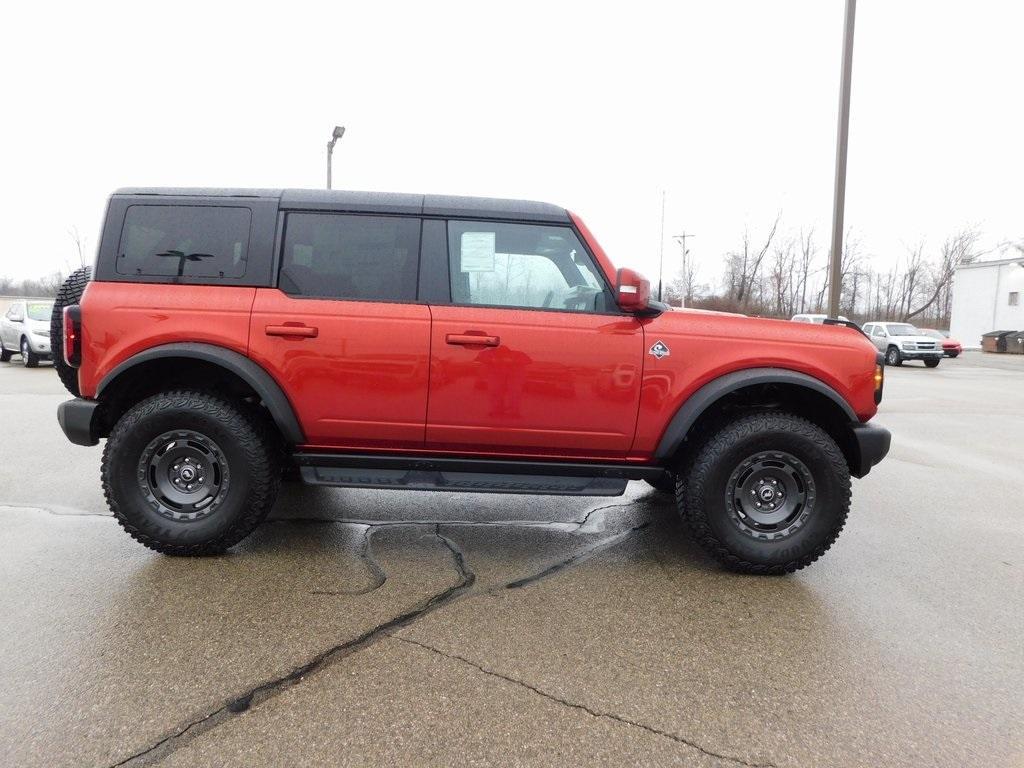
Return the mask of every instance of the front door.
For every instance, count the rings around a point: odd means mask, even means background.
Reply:
[[[570,226],[558,226],[452,221],[448,223],[449,256],[452,304],[432,306],[430,395],[426,435],[427,447],[455,452],[578,458],[622,458],[630,447],[635,429],[642,371],[643,330],[639,322],[618,310],[600,272]]]
[[[310,446],[353,449],[419,448],[423,445],[426,413],[430,335],[430,310],[425,304],[416,304],[420,224],[419,218],[300,212],[287,214],[278,289],[257,289],[250,327],[250,356],[279,382],[291,401]]]

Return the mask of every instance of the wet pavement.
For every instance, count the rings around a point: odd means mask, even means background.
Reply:
[[[165,558],[136,545],[108,515],[98,485],[99,450],[69,446],[55,425],[54,408],[65,397],[53,372],[0,365],[0,584],[0,766],[422,764],[804,766],[1024,766],[1024,506],[1018,499],[1024,476],[1024,366],[969,354],[930,371],[916,364],[889,371],[880,422],[894,430],[894,452],[867,479],[856,481],[850,520],[832,551],[811,567],[786,578],[743,577],[721,571],[684,536],[670,501],[635,482],[621,499],[587,499],[383,492],[287,486],[270,521],[227,556],[192,560]]]

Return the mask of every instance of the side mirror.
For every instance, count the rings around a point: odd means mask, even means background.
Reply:
[[[619,306],[623,311],[634,313],[645,313],[650,307],[650,284],[648,280],[635,271],[627,268],[620,268],[617,274],[616,299]]]

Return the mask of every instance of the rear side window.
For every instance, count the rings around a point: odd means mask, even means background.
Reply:
[[[127,208],[117,259],[117,273],[123,275],[218,278],[241,278],[245,273],[251,223],[251,210],[243,207],[132,205]]]
[[[415,301],[418,273],[420,220],[416,218],[312,213],[292,213],[287,216],[279,286],[282,291],[292,296],[373,301]]]

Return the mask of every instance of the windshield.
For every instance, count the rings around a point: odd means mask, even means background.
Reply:
[[[53,303],[29,303],[27,306],[27,315],[30,320],[43,321],[49,320],[53,307]]]
[[[945,338],[943,334],[936,330],[933,330],[921,330],[921,334],[934,338],[939,339],[943,339]]]
[[[913,326],[909,324],[889,324],[887,327],[889,334],[893,336],[909,336],[920,335],[920,332]]]

